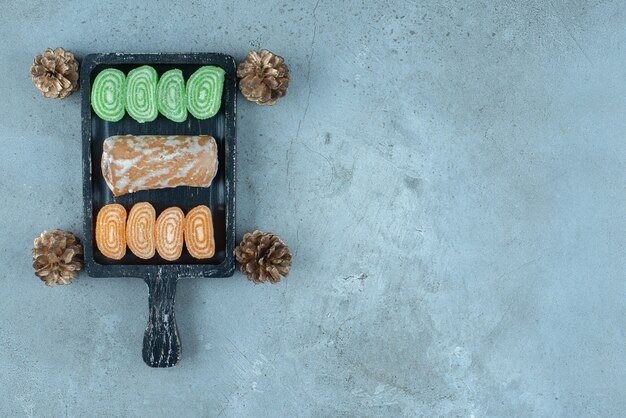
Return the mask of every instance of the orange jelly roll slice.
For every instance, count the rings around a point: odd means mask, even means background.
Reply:
[[[154,208],[149,202],[142,202],[134,205],[129,212],[126,227],[126,237],[128,247],[134,255],[142,259],[151,259],[155,254],[155,231],[156,213]]]
[[[155,227],[156,246],[156,250],[161,257],[166,260],[171,261],[177,260],[181,256],[183,247],[184,221],[185,219],[183,211],[177,207],[170,207],[162,212],[157,219]]]
[[[95,235],[97,247],[104,256],[111,259],[118,260],[122,259],[126,252],[126,224],[127,214],[125,208],[119,204],[109,204],[101,208],[97,216]]]
[[[214,234],[211,211],[207,206],[201,205],[194,208],[186,215],[185,222],[185,242],[187,249],[192,257],[199,259],[205,259],[213,257],[215,250]]]

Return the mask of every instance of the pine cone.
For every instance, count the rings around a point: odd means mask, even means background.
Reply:
[[[240,264],[240,268],[241,272],[247,275],[249,279],[256,283],[263,283],[267,282],[276,283],[280,281],[281,276],[287,276],[292,262],[292,256],[290,251],[286,244],[276,235],[255,230],[254,232],[245,234],[241,243],[235,250],[237,260]]]
[[[34,240],[34,247],[32,251],[33,265],[36,275],[49,286],[54,286],[58,284],[70,284],[72,280],[78,278],[78,273],[83,265],[83,248],[77,237],[68,232],[60,230],[54,230],[50,231],[44,231],[39,237]]]
[[[66,51],[62,48],[57,48],[53,50],[49,48],[35,58],[30,70],[33,82],[45,97],[63,99],[78,89],[79,69],[79,64],[72,53]]]
[[[241,93],[249,100],[255,102],[260,105],[274,105],[278,99],[286,94],[289,82],[289,72],[283,58],[266,50],[261,50],[259,54],[255,51],[250,51],[247,56],[245,61],[241,62],[238,67],[237,74],[240,79],[239,86]]]

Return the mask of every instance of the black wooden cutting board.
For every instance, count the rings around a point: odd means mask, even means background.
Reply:
[[[85,261],[87,273],[93,277],[135,277],[144,279],[149,288],[149,309],[148,324],[144,335],[143,360],[152,367],[169,367],[180,361],[181,347],[174,314],[175,297],[177,280],[182,277],[230,277],[234,273],[236,156],[236,69],[234,59],[229,55],[214,53],[166,54],[127,54],[110,53],[87,55],[82,62],[81,74],[83,160],[84,233]],[[190,114],[184,123],[173,122],[160,115],[154,122],[138,123],[127,115],[118,122],[108,122],[101,119],[92,111],[90,103],[91,86],[98,73],[106,68],[117,68],[125,73],[142,65],[153,66],[159,75],[168,70],[176,68],[182,70],[186,80],[197,69],[205,65],[219,66],[226,71],[221,109],[216,116],[206,120],[198,120]],[[114,197],[103,178],[100,167],[103,143],[106,138],[115,135],[212,135],[217,143],[219,168],[210,188],[181,187],[137,192]],[[210,207],[213,217],[215,241],[215,256],[208,260],[193,259],[185,249],[180,259],[172,262],[156,256],[149,260],[141,260],[128,251],[122,260],[111,260],[102,255],[95,244],[94,235],[97,212],[106,204],[119,203],[129,210],[135,202],[150,202],[158,213],[171,206],[178,206],[186,213],[195,206],[206,205]]]

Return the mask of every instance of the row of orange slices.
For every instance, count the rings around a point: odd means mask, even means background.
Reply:
[[[161,258],[170,261],[177,260],[181,256],[184,243],[191,257],[199,259],[213,258],[215,247],[212,217],[210,209],[204,205],[197,206],[189,211],[186,216],[180,208],[176,207],[167,208],[157,218],[155,208],[149,202],[141,202],[134,205],[128,214],[123,206],[119,204],[111,204],[103,206],[97,215],[95,236],[97,247],[104,256],[115,260],[119,260],[125,257],[127,246],[134,255],[142,259],[151,259],[157,252]]]

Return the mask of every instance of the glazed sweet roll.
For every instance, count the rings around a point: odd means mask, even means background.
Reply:
[[[218,170],[217,145],[215,139],[209,135],[193,136],[178,136],[144,135],[138,136],[127,135],[110,137],[104,140],[101,167],[104,179],[115,196],[142,190],[147,190],[182,186],[203,187],[209,187]]]

